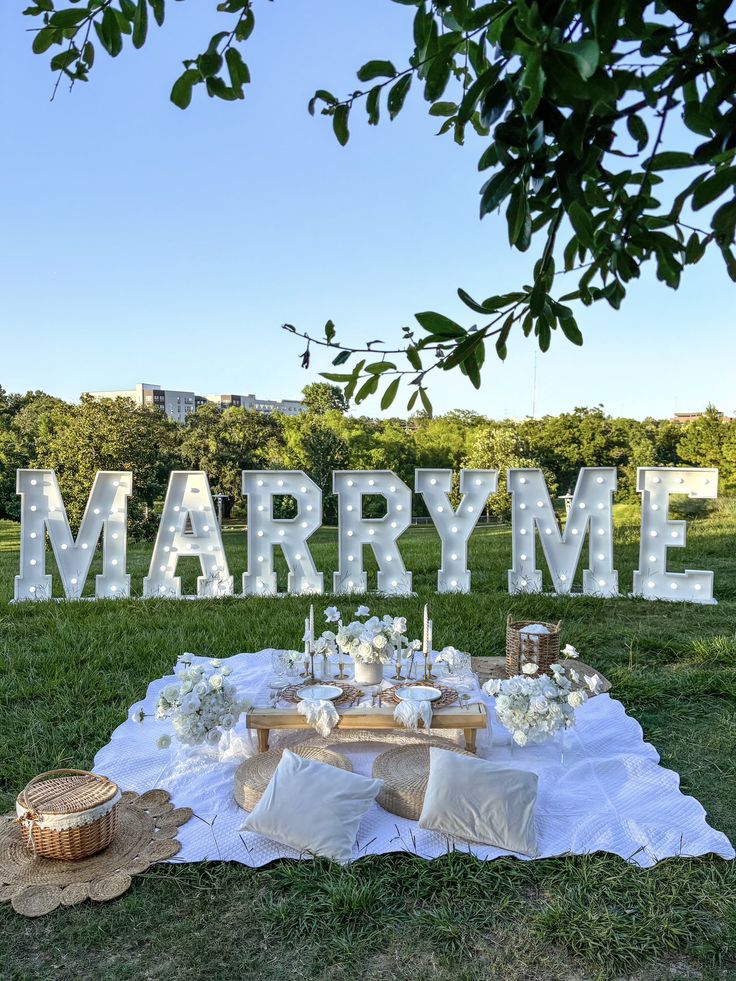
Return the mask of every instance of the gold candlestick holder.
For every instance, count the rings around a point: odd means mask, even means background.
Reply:
[[[424,661],[424,675],[423,680],[427,682],[435,680],[437,676],[431,672],[430,651],[423,651]]]
[[[395,663],[396,669],[396,673],[390,680],[399,682],[406,680],[405,676],[402,674],[401,667],[402,667],[401,660],[401,649],[400,646],[396,652],[396,659]]]
[[[338,664],[339,671],[334,677],[338,680],[345,680],[349,677],[344,672],[345,663],[342,654],[341,655]]]

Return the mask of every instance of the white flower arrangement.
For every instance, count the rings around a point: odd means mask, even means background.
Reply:
[[[439,663],[443,663],[447,664],[450,675],[454,674],[462,668],[469,667],[470,657],[468,653],[460,651],[453,646],[445,646],[442,650],[435,658],[435,664]]]
[[[573,680],[564,667],[554,663],[550,668],[552,676],[527,673],[506,680],[492,679],[483,685],[484,691],[495,698],[496,713],[500,723],[511,732],[514,741],[518,746],[545,741],[561,730],[575,726],[575,711],[588,701],[588,693],[582,689],[572,689]],[[586,684],[592,693],[596,692],[600,682],[599,675],[585,676]]]
[[[330,630],[324,632],[315,642],[315,653],[335,653],[339,651],[352,657],[355,662],[388,664],[402,648],[419,649],[422,644],[418,641],[409,642],[406,636],[407,622],[405,617],[395,617],[387,614],[381,620],[376,616],[370,616],[370,609],[362,604],[355,612],[355,617],[369,619],[356,619],[348,624],[343,624],[340,612],[336,607],[329,607],[324,612],[326,622],[338,624],[337,634]]]
[[[239,699],[235,688],[226,678],[232,671],[215,658],[208,666],[202,664],[194,665],[186,657],[180,657],[174,669],[176,681],[166,685],[159,697],[155,713],[156,720],[170,719],[176,738],[184,745],[217,744],[223,733],[233,728],[242,712],[247,711],[252,703]],[[170,746],[171,738],[164,733],[156,743],[161,750]],[[132,713],[133,722],[142,722],[146,715],[141,708]]]

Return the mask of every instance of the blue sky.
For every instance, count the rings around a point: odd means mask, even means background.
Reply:
[[[11,391],[37,387],[73,400],[84,390],[131,387],[137,380],[205,392],[253,392],[264,397],[295,397],[317,374],[299,369],[300,341],[278,330],[285,321],[318,333],[329,317],[346,340],[397,339],[416,311],[431,309],[465,317],[454,290],[460,285],[478,297],[509,290],[528,280],[529,259],[509,252],[503,220],[477,217],[479,142],[458,149],[449,136],[440,138],[417,89],[396,121],[369,128],[356,112],[347,149],[339,148],[326,119],[309,117],[305,103],[318,86],[343,94],[356,86],[354,70],[371,57],[388,57],[402,65],[409,48],[411,10],[385,0],[277,0],[257,4],[257,27],[244,53],[254,79],[244,102],[227,105],[197,92],[189,110],[181,113],[167,99],[182,58],[197,53],[210,34],[230,23],[209,0],[172,4],[164,30],[153,30],[143,51],[128,50],[114,62],[99,50],[92,81],[49,100],[53,80],[46,61],[31,54],[23,0],[6,0],[0,10],[0,83],[4,92],[0,169],[0,384]],[[555,335],[550,353],[537,357],[536,414],[601,403],[612,413],[640,416],[703,408],[709,400],[728,413],[736,410],[733,286],[715,255],[695,268],[676,294],[647,277],[633,287],[621,313],[602,308],[579,312],[586,345],[580,350]],[[495,417],[531,414],[534,342],[517,336],[503,365],[490,356],[480,393],[456,373],[442,377],[432,393],[436,409],[471,408]],[[379,414],[377,400],[360,410]]]

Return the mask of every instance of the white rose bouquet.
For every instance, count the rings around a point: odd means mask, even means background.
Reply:
[[[376,616],[369,616],[370,612],[369,608],[361,605],[355,612],[356,619],[348,624],[343,624],[340,612],[333,606],[324,611],[327,622],[338,624],[337,634],[327,630],[316,642],[317,650],[323,641],[330,645],[330,652],[337,650],[352,657],[354,661],[364,663],[378,663],[387,664],[405,647],[411,649],[414,645],[421,646],[419,642],[409,642],[406,636],[407,628],[406,618],[387,615],[380,619]]]
[[[155,713],[156,720],[169,719],[172,723],[176,738],[184,745],[217,744],[223,734],[234,727],[240,715],[251,707],[250,702],[239,699],[235,687],[226,679],[232,670],[215,659],[208,666],[201,664],[194,665],[186,658],[181,656],[174,669],[176,681],[167,685],[160,694]],[[162,736],[158,743],[161,749],[171,744],[167,736]],[[138,711],[136,721],[142,721],[143,713]]]
[[[550,668],[552,676],[524,674],[506,680],[490,679],[483,687],[484,691],[495,698],[496,713],[500,723],[511,732],[514,741],[518,746],[545,741],[555,735],[558,731],[571,728],[575,723],[575,711],[587,701],[588,695],[584,689],[573,689],[572,684],[578,677],[570,679],[564,667],[554,663]],[[584,677],[590,692],[595,693],[599,683],[598,675]]]

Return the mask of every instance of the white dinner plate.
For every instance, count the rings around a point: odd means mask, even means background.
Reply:
[[[333,700],[339,697],[342,693],[342,688],[335,685],[317,685],[306,686],[298,689],[297,693],[301,700]]]
[[[397,689],[395,694],[399,699],[413,701],[434,701],[442,697],[442,692],[438,689],[432,686],[426,685],[416,685],[412,686],[405,686]]]

